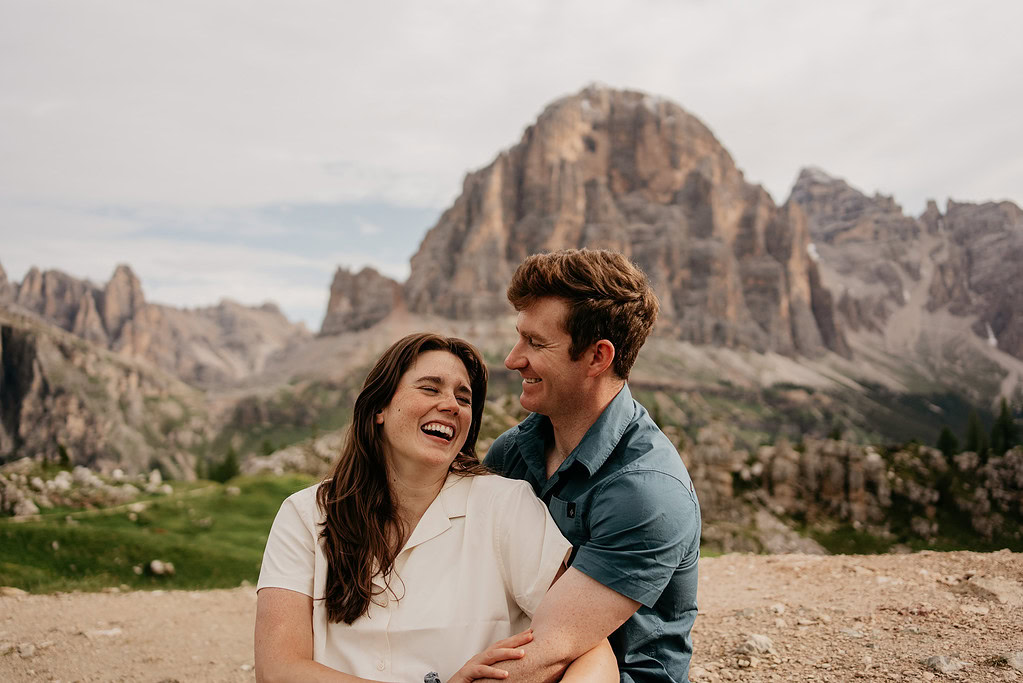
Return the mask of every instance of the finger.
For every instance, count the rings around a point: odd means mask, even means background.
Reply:
[[[494,643],[491,647],[496,648],[509,648],[520,647],[532,641],[533,639],[533,633],[531,628],[524,631]]]
[[[500,679],[502,680],[508,677],[508,672],[491,666],[481,664],[475,666],[470,670],[470,674],[474,680],[477,679]]]
[[[488,665],[502,661],[520,659],[525,656],[525,650],[509,648],[491,648],[479,655],[479,664]]]

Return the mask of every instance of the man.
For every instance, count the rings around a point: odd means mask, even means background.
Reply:
[[[658,303],[644,274],[618,252],[582,249],[534,255],[524,261],[513,276],[507,295],[517,312],[518,340],[504,364],[522,375],[521,405],[533,414],[495,440],[484,462],[495,471],[530,483],[574,548],[567,572],[553,585],[533,619],[534,639],[522,660],[502,662],[512,681],[555,680],[566,663],[607,637],[616,655],[622,683],[687,682],[692,648],[690,633],[695,618],[701,511],[689,476],[674,446],[633,398],[625,381],[656,319]]]

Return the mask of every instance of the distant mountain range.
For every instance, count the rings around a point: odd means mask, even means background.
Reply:
[[[152,455],[185,472],[198,451],[181,427],[188,422],[208,445],[238,414],[234,406],[274,392],[298,392],[324,381],[339,382],[399,333],[422,328],[453,330],[477,341],[496,365],[511,339],[510,308],[503,295],[511,274],[524,257],[536,251],[585,246],[618,249],[646,270],[661,300],[662,312],[654,338],[641,356],[634,382],[698,390],[703,386],[794,385],[860,391],[875,385],[897,394],[954,392],[983,408],[1002,396],[1017,400],[1023,393],[1023,210],[1011,203],[949,203],[944,213],[932,202],[920,217],[907,216],[889,196],[869,197],[817,168],[802,171],[786,203],[778,207],[763,188],[749,183],[708,127],[677,105],[642,93],[591,87],[550,104],[517,143],[484,168],[466,175],[462,193],[426,234],[403,284],[370,270],[337,272],[319,335],[289,322],[273,304],[249,308],[226,300],[215,307],[187,310],[148,303],[130,266],[120,265],[102,288],[58,271],[32,269],[20,283],[10,282],[0,267],[1,397],[0,459],[79,443],[73,457],[84,462],[99,462],[113,440],[72,439],[69,415],[97,410],[85,423],[105,426],[104,434],[144,433],[149,408],[167,411],[170,399],[190,408],[156,420],[168,428],[142,438]],[[115,405],[87,400],[90,377],[117,375],[128,379],[96,384],[128,398]],[[129,440],[121,439],[120,458],[131,461]],[[74,411],[60,402],[78,395]],[[160,444],[171,433],[176,445]]]

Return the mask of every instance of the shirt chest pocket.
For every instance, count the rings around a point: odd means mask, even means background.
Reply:
[[[581,507],[574,501],[564,500],[552,495],[548,508],[555,522],[566,539],[576,547],[583,544],[588,539],[583,522]]]

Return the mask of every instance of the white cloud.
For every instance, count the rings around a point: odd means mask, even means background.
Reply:
[[[514,143],[546,104],[595,80],[674,99],[710,126],[751,181],[762,183],[781,203],[802,166],[814,164],[868,191],[891,194],[910,211],[920,211],[926,198],[1023,200],[1023,133],[1017,121],[1023,102],[1017,71],[1023,62],[1023,42],[1014,34],[1023,22],[1023,3],[865,0],[857,3],[636,0],[492,3],[436,2],[339,3],[327,0],[268,3],[233,0],[162,3],[125,0],[0,0],[0,260],[11,273],[34,264],[105,278],[118,260],[130,261],[144,278],[150,247],[168,249],[182,239],[197,262],[170,261],[178,267],[231,263],[251,274],[273,265],[260,257],[270,236],[290,237],[287,252],[319,261],[325,245],[304,246],[300,230],[259,216],[259,206],[378,200],[397,206],[443,208],[460,192],[463,176]],[[338,263],[357,266],[377,260],[385,273],[408,268],[385,248],[395,241],[385,226],[366,216],[381,232],[361,232],[362,263],[344,261],[320,266],[326,274]],[[157,223],[190,226],[184,237],[166,228],[162,245],[140,241],[138,232]],[[220,245],[215,258],[203,259],[196,245]],[[259,249],[239,252],[232,244],[250,245],[265,237]],[[193,301],[196,289],[165,289]],[[230,281],[260,284],[237,271]],[[123,207],[118,214],[96,213],[103,206]],[[211,289],[208,301],[229,293]],[[231,287],[223,277],[208,285]]]

